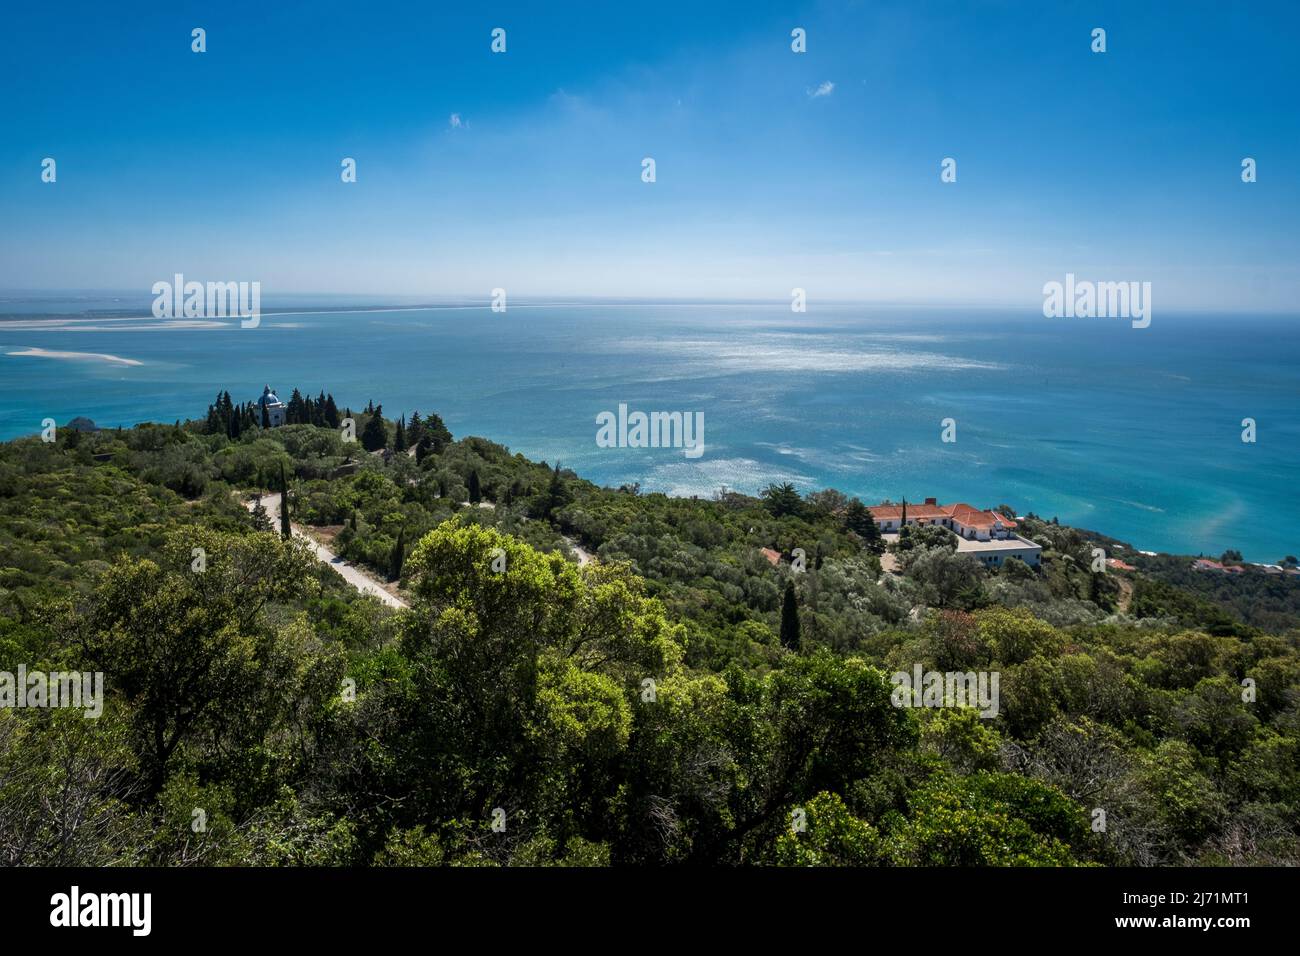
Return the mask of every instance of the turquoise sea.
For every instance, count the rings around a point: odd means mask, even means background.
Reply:
[[[723,486],[752,493],[772,481],[791,481],[804,490],[831,486],[868,500],[934,497],[985,506],[1002,503],[1119,537],[1145,549],[1216,555],[1230,546],[1261,562],[1300,552],[1300,532],[1287,501],[1300,467],[1300,318],[1156,314],[1146,330],[1115,319],[1043,319],[1042,314],[810,304],[808,313],[792,314],[788,304],[511,302],[507,313],[492,313],[485,302],[432,305],[323,297],[263,301],[261,325],[166,323],[152,318],[148,296],[101,294],[50,296],[0,294],[0,439],[37,432],[42,419],[87,416],[102,426],[200,417],[219,389],[252,401],[268,383],[286,400],[292,389],[333,392],[341,407],[383,403],[385,414],[438,411],[456,436],[479,434],[607,485],[639,481],[643,489],[706,496]],[[681,450],[598,448],[595,418],[621,403],[633,410],[704,412],[705,454],[690,460]],[[1245,418],[1256,420],[1257,442],[1241,441]],[[956,442],[940,441],[945,418],[956,421]],[[62,355],[13,355],[33,348]]]

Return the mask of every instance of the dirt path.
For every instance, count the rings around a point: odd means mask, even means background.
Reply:
[[[1130,579],[1117,575],[1115,578],[1119,585],[1120,589],[1120,596],[1117,604],[1118,610],[1122,613],[1127,614],[1132,600],[1134,587],[1133,583]]]
[[[404,609],[408,607],[407,603],[391,593],[367,573],[340,557],[327,547],[319,542],[296,524],[290,524],[293,535],[306,543],[321,562],[327,564],[334,570],[350,585],[362,594],[374,596],[387,605],[396,609]],[[273,527],[278,530],[280,521],[280,493],[262,495],[261,502],[271,520]],[[244,506],[252,512],[254,500],[247,500]]]
[[[564,541],[568,544],[571,550],[576,557],[580,568],[595,560],[593,555],[580,546],[575,540],[567,536],[562,536]]]

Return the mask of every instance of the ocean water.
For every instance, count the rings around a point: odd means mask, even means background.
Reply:
[[[219,389],[252,401],[268,383],[286,400],[292,389],[333,392],[340,406],[382,402],[386,414],[438,411],[456,436],[479,434],[607,485],[638,481],[645,490],[708,496],[722,486],[753,493],[773,481],[791,481],[804,490],[831,486],[868,500],[935,497],[989,507],[1002,503],[1126,539],[1141,549],[1216,554],[1230,546],[1261,562],[1300,552],[1300,534],[1288,497],[1300,468],[1300,318],[1160,314],[1144,330],[1115,319],[1046,319],[1037,313],[811,305],[807,313],[791,314],[788,304],[513,303],[503,315],[479,303],[416,308],[401,302],[358,302],[366,311],[333,312],[347,303],[327,297],[263,306],[262,324],[161,322],[150,317],[148,298],[92,294],[58,297],[0,295],[0,439],[37,432],[42,419],[87,416],[102,426],[200,417]],[[694,460],[680,450],[597,447],[596,416],[623,403],[632,410],[703,412],[705,452]],[[1257,442],[1241,441],[1245,418],[1256,420]],[[940,441],[946,418],[956,421],[956,442]],[[14,355],[32,348],[60,355]]]

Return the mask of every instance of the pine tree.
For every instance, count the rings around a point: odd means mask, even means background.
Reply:
[[[423,424],[419,411],[415,410],[410,417],[406,428],[407,438],[408,442],[412,445],[418,446],[423,436]]]
[[[799,651],[801,642],[801,633],[797,599],[795,588],[793,581],[788,581],[785,588],[783,599],[780,628],[780,641],[783,646],[794,651]]]
[[[553,512],[568,503],[571,499],[570,494],[560,474],[560,463],[557,462],[551,477],[543,505],[543,517],[550,518]]]
[[[282,538],[287,539],[291,538],[291,523],[288,498],[288,488],[283,463],[281,463],[280,470],[281,497],[280,504],[280,522]]]
[[[339,411],[332,394],[326,395],[323,416],[324,421],[327,426],[332,429],[337,429],[341,422]]]
[[[778,518],[788,515],[797,515],[801,512],[803,504],[800,495],[792,483],[787,482],[779,485],[772,484],[761,493],[765,506],[772,515]]]
[[[476,505],[480,503],[482,499],[480,480],[476,470],[471,470],[468,480],[468,485],[469,499],[470,503]]]
[[[369,418],[363,430],[361,441],[363,448],[371,452],[386,448],[388,441],[386,427],[382,415],[382,405],[373,408]]]
[[[252,512],[252,518],[254,529],[259,532],[269,532],[273,531],[272,523],[266,510],[261,501],[261,496],[257,495]]]
[[[846,508],[844,521],[846,529],[859,536],[867,549],[878,553],[882,546],[882,540],[879,528],[869,510],[863,505],[859,499],[854,498]]]
[[[452,440],[453,436],[443,422],[440,416],[435,413],[431,413],[425,418],[423,428],[424,434],[430,437],[433,450],[439,454]]]

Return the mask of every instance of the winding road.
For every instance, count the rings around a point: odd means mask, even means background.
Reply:
[[[290,523],[293,535],[306,543],[320,561],[328,565],[340,575],[345,581],[362,594],[373,596],[392,608],[405,610],[408,604],[386,590],[368,574],[339,556],[305,532],[300,525]],[[278,530],[280,522],[280,493],[262,495],[261,500],[274,528]],[[245,502],[245,506],[251,513],[255,504],[255,498]]]
[[[572,552],[576,557],[579,567],[585,566],[594,560],[594,556],[583,548],[576,540],[571,537],[562,535],[563,540],[568,544]]]

